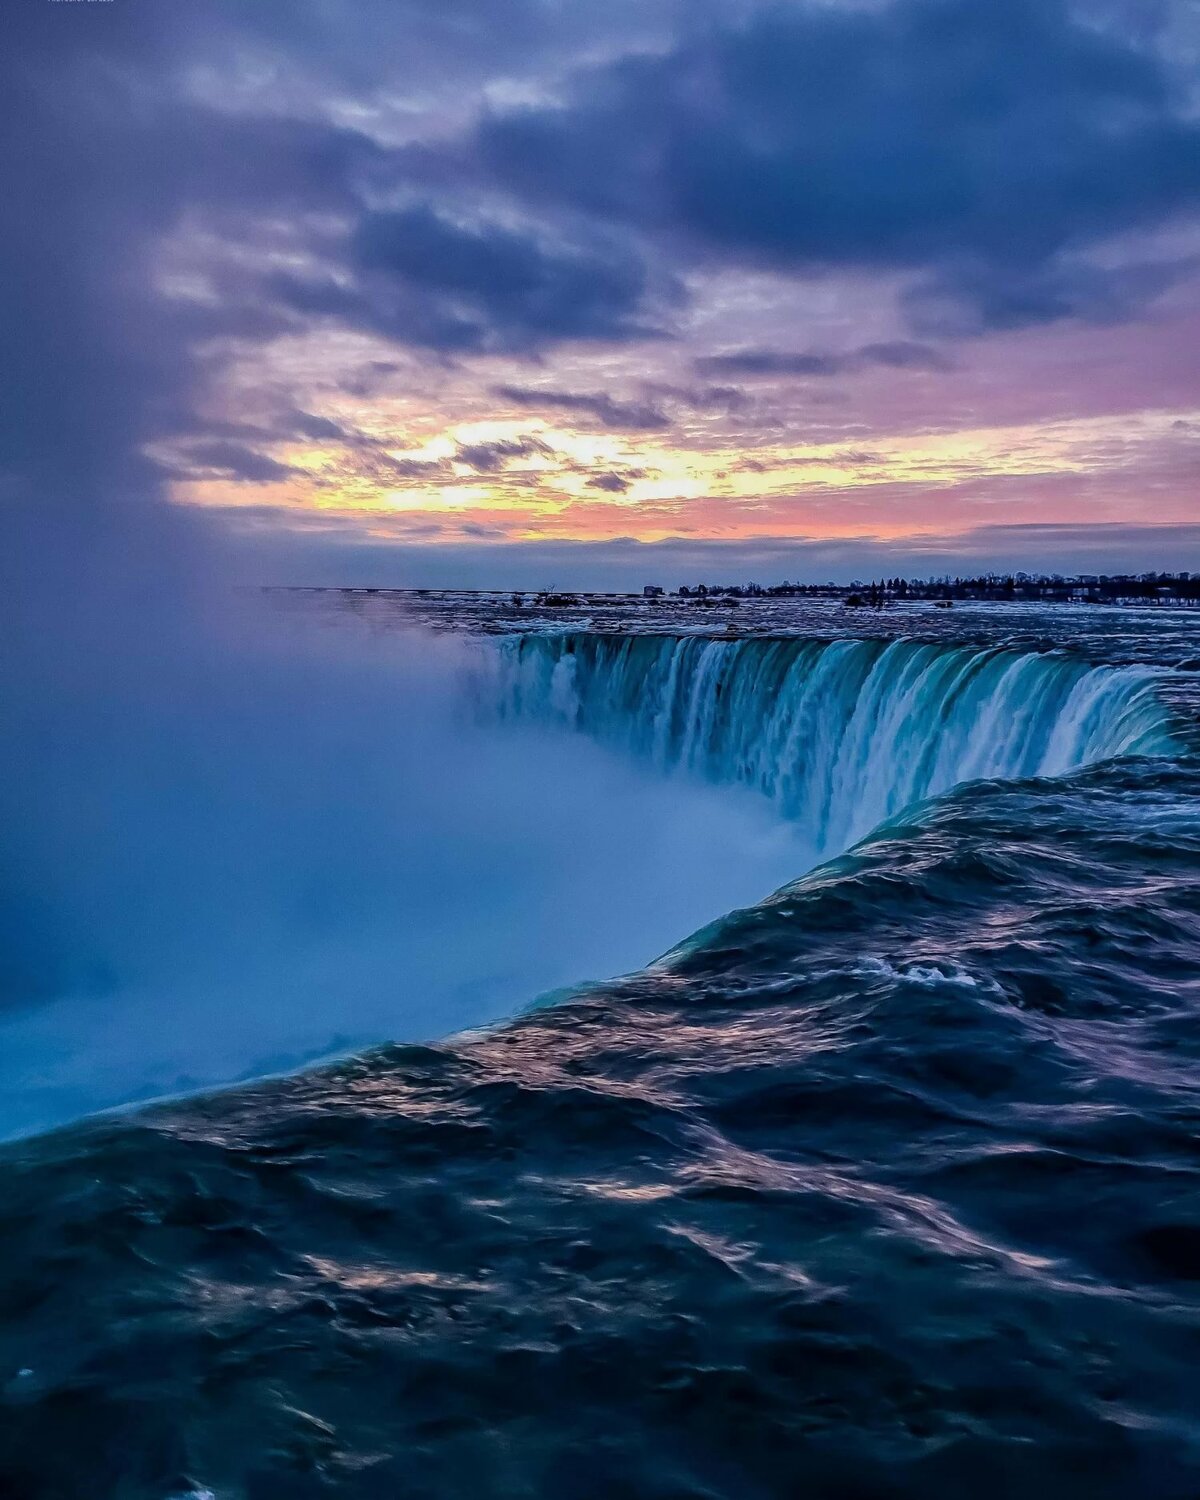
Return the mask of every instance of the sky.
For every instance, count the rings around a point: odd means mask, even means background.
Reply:
[[[9,369],[0,415],[0,505],[53,520],[52,533],[85,550],[96,516],[184,513],[232,541],[247,580],[350,585],[635,588],[646,582],[808,579],[1005,569],[1200,568],[1200,10],[1194,0],[604,0],[7,0],[0,21],[1,192],[0,299]]]

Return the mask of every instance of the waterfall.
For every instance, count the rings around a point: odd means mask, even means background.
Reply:
[[[688,636],[566,634],[508,637],[498,643],[494,702],[502,715],[556,721],[645,758],[664,771],[683,769],[713,782],[746,784],[774,800],[786,817],[803,822],[822,857],[839,852],[903,808],[970,779],[1055,775],[1120,754],[1169,752],[1173,747],[1166,710],[1156,694],[1154,673],[1146,668],[1094,665],[1074,655],[921,643],[907,640],[716,639]]]

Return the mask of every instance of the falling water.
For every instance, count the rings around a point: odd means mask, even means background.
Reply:
[[[771,798],[785,815],[803,824],[821,856],[838,852],[902,809],[966,780],[1054,775],[1121,754],[1160,753],[1173,748],[1166,711],[1155,692],[1155,674],[1146,668],[1098,666],[1070,654],[940,645],[906,641],[779,639],[718,640],[694,637],[570,635],[510,637],[498,644],[498,704],[502,715],[554,720],[649,759],[662,770],[685,769],[712,782],[746,784]]]

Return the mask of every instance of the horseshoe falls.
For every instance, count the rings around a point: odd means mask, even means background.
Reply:
[[[177,699],[178,667],[130,683],[136,715],[79,719],[9,792],[8,822],[39,885],[0,940],[24,999],[2,1017],[0,1094],[38,1132],[0,1144],[0,1493],[45,1500],[444,1500],[951,1500],[1195,1498],[1200,1491],[1200,837],[1200,612],[942,612],[879,614],[880,639],[830,638],[862,618],[832,609],[797,622],[811,630],[753,636],[704,638],[636,601],[591,603],[516,635],[501,601],[422,598],[416,633],[406,604],[355,593],[315,652],[197,662]],[[29,790],[60,776],[54,839],[34,839]],[[110,1116],[77,1116],[135,1096],[130,1081],[183,1095]],[[78,747],[81,776],[67,789],[60,768]],[[623,630],[587,628],[600,606]]]
[[[664,772],[684,770],[714,783],[750,786],[805,829],[819,858],[838,853],[902,810],[966,780],[1053,776],[1118,755],[1169,753],[1174,741],[1153,670],[1139,666],[1093,665],[1076,656],[894,640],[712,639],[690,636],[566,634],[508,637],[499,643],[496,679],[487,686],[501,715],[558,722],[644,758]]]

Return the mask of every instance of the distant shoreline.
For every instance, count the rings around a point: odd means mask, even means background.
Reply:
[[[551,589],[393,587],[357,585],[266,585],[268,592],[300,592],[433,598],[460,597],[504,600],[518,607],[567,608],[593,601],[624,601],[650,607],[657,605],[735,605],[743,600],[798,599],[837,602],[851,608],[882,608],[894,603],[1061,603],[1132,607],[1162,606],[1200,608],[1200,574],[1176,574],[1043,576],[1017,575],[913,580],[901,578],[843,584],[713,585],[683,585],[673,591],[651,584],[638,591]]]

